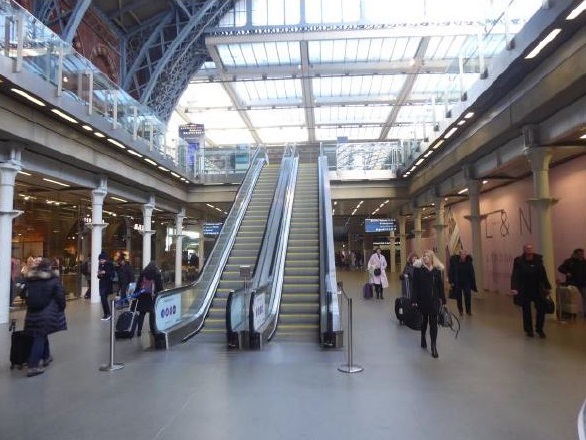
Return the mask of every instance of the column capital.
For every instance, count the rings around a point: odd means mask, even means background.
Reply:
[[[549,165],[552,157],[551,149],[547,147],[538,147],[534,146],[524,148],[523,152],[529,160],[532,172],[545,171],[549,169]]]

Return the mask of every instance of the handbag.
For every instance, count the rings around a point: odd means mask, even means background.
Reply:
[[[550,295],[546,296],[544,300],[545,304],[545,313],[548,314],[553,314],[555,311],[555,304]]]
[[[457,338],[460,330],[460,323],[457,317],[449,310],[447,306],[443,305],[439,307],[438,316],[438,325],[442,327],[446,327],[451,329],[455,333],[454,337]]]
[[[375,268],[373,272],[374,275],[376,276],[380,276],[381,274],[381,269],[379,268]]]

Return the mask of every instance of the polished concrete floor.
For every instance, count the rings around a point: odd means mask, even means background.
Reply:
[[[67,311],[69,330],[49,337],[55,360],[41,376],[27,378],[25,370],[9,370],[9,335],[6,325],[0,325],[0,364],[0,439],[36,440],[95,439],[243,439],[401,439],[521,439],[577,439],[577,415],[586,395],[586,323],[582,318],[570,323],[546,322],[547,340],[527,339],[522,331],[520,311],[513,306],[508,296],[486,294],[473,299],[473,316],[462,318],[462,328],[457,340],[449,329],[440,329],[437,360],[419,347],[419,333],[398,325],[392,311],[397,281],[385,293],[385,300],[361,300],[361,287],[365,277],[362,272],[340,272],[339,277],[353,302],[353,362],[365,368],[361,373],[348,374],[337,371],[348,359],[346,349],[326,351],[311,343],[274,340],[259,352],[228,351],[222,341],[195,337],[187,343],[162,352],[147,350],[148,338],[117,342],[115,361],[125,364],[120,371],[104,372],[98,368],[109,361],[109,325],[100,321],[100,305],[83,300],[69,301]],[[12,312],[21,327],[24,313]]]

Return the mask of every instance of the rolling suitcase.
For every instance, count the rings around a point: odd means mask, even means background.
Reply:
[[[579,289],[575,286],[571,285],[565,286],[557,286],[556,293],[560,306],[561,319],[575,319],[581,311],[581,297]]]
[[[409,296],[403,296],[395,299],[395,315],[400,324],[408,327],[414,330],[420,330],[422,325],[422,316],[419,310],[411,305],[410,290],[409,281],[406,277],[406,291]]]
[[[29,356],[31,351],[33,339],[30,335],[26,334],[22,329],[18,331],[12,331],[11,337],[10,360],[11,365],[9,369],[22,369],[23,366],[27,364]]]
[[[372,299],[373,297],[373,288],[372,284],[368,283],[365,283],[363,287],[363,298],[366,299]]]
[[[134,337],[134,324],[137,318],[138,311],[136,311],[137,301],[135,298],[131,303],[129,309],[121,313],[118,317],[116,322],[115,331],[115,339],[130,339]]]

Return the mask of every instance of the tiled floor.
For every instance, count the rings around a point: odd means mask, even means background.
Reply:
[[[101,372],[99,366],[109,361],[109,326],[100,321],[100,305],[78,300],[67,303],[69,330],[50,336],[55,362],[40,376],[27,378],[25,372],[9,370],[9,333],[6,325],[0,326],[0,362],[0,439],[28,440],[139,439],[175,440],[180,439],[361,439],[472,439],[476,440],[527,439],[577,439],[576,417],[586,394],[586,322],[581,319],[564,325],[551,320],[546,323],[547,340],[527,339],[522,332],[520,313],[506,296],[488,295],[473,299],[474,316],[464,318],[458,339],[446,328],[440,331],[437,361],[419,347],[419,333],[400,327],[392,314],[395,287],[384,293],[387,299],[366,301],[359,298],[364,274],[344,271],[339,276],[354,305],[354,362],[364,367],[362,373],[344,374],[337,368],[347,362],[347,350],[324,351],[315,344],[279,341],[278,336],[260,352],[229,352],[222,341],[195,339],[166,351],[143,350],[148,339],[117,342],[115,360],[125,365],[121,371]]]

